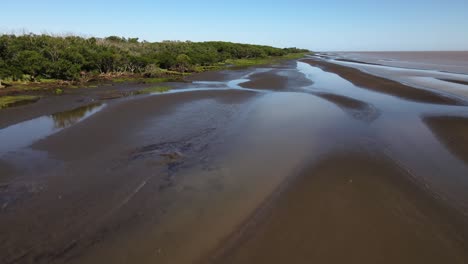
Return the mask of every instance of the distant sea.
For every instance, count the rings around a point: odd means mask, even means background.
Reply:
[[[459,73],[468,74],[468,51],[424,51],[420,52],[332,52],[343,58],[365,62],[381,64],[390,66],[405,67],[419,69],[426,69]]]

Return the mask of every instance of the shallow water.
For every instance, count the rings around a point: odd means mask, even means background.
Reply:
[[[438,137],[422,118],[427,116],[452,115],[468,117],[468,107],[438,105],[419,103],[358,87],[337,75],[301,62],[255,78],[268,78],[272,73],[288,78],[300,76],[311,81],[295,83],[287,81],[288,89],[244,89],[238,85],[248,80],[252,74],[271,70],[266,68],[252,71],[223,81],[199,81],[163,94],[133,98],[114,104],[98,115],[91,116],[105,105],[34,119],[30,125],[7,130],[12,140],[17,130],[42,128],[44,132],[26,133],[24,143],[10,147],[12,151],[29,146],[31,142],[68,128],[60,134],[43,141],[39,149],[65,161],[59,166],[47,166],[43,171],[52,174],[50,182],[44,177],[44,189],[33,188],[34,198],[18,205],[7,199],[7,217],[0,218],[0,229],[8,243],[0,244],[0,249],[8,252],[0,261],[21,258],[46,262],[96,263],[109,262],[142,263],[191,263],[208,256],[232,237],[240,235],[253,216],[266,207],[286,187],[300,195],[312,190],[313,201],[299,200],[288,206],[299,206],[298,215],[283,215],[286,221],[274,230],[280,236],[293,233],[300,245],[310,245],[316,231],[329,230],[321,233],[333,243],[328,248],[339,248],[336,224],[352,234],[354,230],[373,231],[372,242],[358,236],[346,237],[364,252],[368,245],[385,245],[388,237],[394,238],[389,245],[417,259],[410,249],[419,245],[401,246],[407,241],[430,241],[446,236],[441,232],[415,234],[414,227],[420,225],[431,228],[433,219],[414,210],[411,200],[399,195],[404,186],[399,183],[401,170],[431,195],[431,200],[415,192],[415,199],[430,207],[434,201],[443,201],[458,209],[467,210],[468,168],[458,152],[439,138],[448,136],[439,131]],[[398,183],[390,184],[371,171],[361,178],[362,167],[352,162],[341,172],[339,163],[329,165],[340,173],[325,177],[310,189],[308,185],[294,186],[296,177],[302,176],[305,168],[337,153],[346,164],[346,156],[358,153],[364,158],[358,159],[366,168],[382,156],[388,161],[377,167]],[[340,201],[340,186],[352,187],[353,180],[366,190],[354,192]],[[301,214],[311,217],[320,224],[309,230],[310,223],[301,223]],[[320,222],[322,215],[315,212],[331,212],[332,224]],[[289,254],[296,245],[292,243],[287,252],[273,246],[266,250]],[[360,218],[367,220],[380,215],[383,219],[361,223]],[[308,208],[312,203],[322,207],[323,211]],[[90,117],[88,121],[74,128],[73,124]],[[388,230],[397,230],[400,237],[395,238]],[[18,185],[26,190],[35,184]],[[346,210],[333,210],[338,203]],[[348,225],[347,219],[355,219],[352,225]],[[386,205],[373,207],[374,202]],[[82,133],[89,135],[83,141]],[[397,226],[391,219],[400,221]],[[393,196],[386,196],[388,189]]]
[[[366,133],[369,133],[368,143],[372,145],[376,144],[381,148],[396,162],[401,166],[412,172],[412,176],[423,183],[437,195],[449,200],[459,208],[468,213],[468,195],[465,190],[468,189],[468,166],[441,143],[422,120],[426,116],[457,116],[468,117],[468,106],[447,106],[413,102],[402,100],[397,97],[391,96],[357,87],[350,82],[333,73],[329,73],[305,63],[298,62],[298,70],[303,73],[315,83],[305,90],[316,92],[328,92],[339,95],[344,95],[370,105],[379,111],[380,116],[373,120],[372,126],[365,129]]]
[[[23,122],[1,129],[0,130],[0,142],[3,142],[0,146],[0,157],[10,152],[13,152],[29,146],[36,141],[47,137],[64,129],[84,120],[103,109],[106,105],[98,103],[99,104],[93,104],[81,107],[68,111],[56,113],[48,116],[44,116]]]
[[[337,56],[347,59],[387,65],[396,67],[400,67],[417,69],[434,70],[448,72],[461,73],[468,74],[468,51],[442,51],[440,52],[436,51],[428,52],[339,52],[332,55]]]
[[[361,100],[374,105],[378,108],[384,110],[386,114],[408,114],[417,116],[424,112],[439,113],[441,114],[448,113],[455,111],[466,110],[466,107],[460,106],[448,106],[425,103],[421,103],[404,100],[398,97],[373,91],[356,86],[347,80],[334,73],[327,72],[317,67],[315,67],[303,62],[297,62],[297,69],[314,82],[314,84],[304,88],[306,91],[323,92],[331,92],[337,94],[342,95]]]
[[[395,55],[397,59],[393,59],[389,61],[385,60],[378,60],[369,54],[360,54],[354,57],[350,57],[350,54],[340,53],[329,56],[331,57],[324,59],[330,62],[341,65],[356,68],[364,72],[386,78],[416,87],[427,89],[468,100],[468,86],[437,79],[444,79],[467,82],[468,80],[468,63],[461,59],[454,57],[448,60],[446,66],[436,62],[443,58],[434,57],[435,63],[418,63],[418,61],[408,61],[406,64],[400,57],[416,55],[405,53]],[[419,53],[415,56],[420,60],[426,60],[423,55],[426,53]],[[363,62],[341,61],[334,58],[344,58]],[[460,52],[462,58],[467,56],[468,52]],[[365,64],[367,63],[376,63],[382,65]],[[392,52],[386,55],[391,56]],[[429,61],[431,56],[427,56]]]

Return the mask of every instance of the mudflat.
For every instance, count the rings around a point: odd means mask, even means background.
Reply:
[[[413,52],[338,52],[334,54],[339,55],[345,59],[360,62],[401,67],[407,67],[417,69],[429,69],[433,70],[468,74],[468,51],[423,51],[417,52],[411,51]]]
[[[92,94],[78,93],[41,100],[37,103],[0,111],[0,140],[9,144],[0,144],[0,263],[205,263],[464,263],[468,262],[468,147],[467,143],[468,109],[464,98],[422,87],[415,87],[377,76],[321,58],[314,57],[272,65],[214,72],[191,76],[183,83],[172,83],[170,92],[109,100],[104,96],[110,88],[98,88]],[[136,89],[133,83],[111,88],[120,92]]]
[[[466,162],[468,162],[468,122],[467,118],[463,117],[445,116],[425,116],[424,120],[437,137],[440,139],[442,143],[446,145],[453,153]]]
[[[332,53],[326,53],[313,56],[323,62],[331,62],[335,64],[352,68],[377,77],[382,77],[401,84],[412,87],[435,91],[444,95],[461,98],[466,101],[468,97],[468,91],[465,86],[468,82],[468,65],[467,60],[468,52],[464,51],[458,51],[450,52],[372,52],[356,53],[352,52]]]
[[[368,74],[353,68],[343,66],[320,60],[310,60],[303,60],[312,65],[318,66],[327,71],[335,73],[347,80],[348,80],[357,86],[382,92],[409,100],[421,102],[441,104],[460,105],[466,104],[465,102],[427,90],[415,88],[401,83],[380,77]]]
[[[434,200],[416,187],[407,173],[378,153],[360,153],[352,151],[345,153],[331,154],[304,171],[292,188],[286,191],[264,218],[247,230],[243,240],[231,250],[225,252],[219,263],[344,263],[464,263],[467,257],[466,246],[467,231],[466,222],[459,222],[449,210],[438,207]]]

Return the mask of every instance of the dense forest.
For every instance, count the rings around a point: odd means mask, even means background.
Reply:
[[[35,81],[41,79],[77,80],[88,75],[115,73],[149,73],[160,70],[171,70],[181,72],[193,71],[205,67],[223,63],[230,59],[239,59],[262,58],[274,56],[282,56],[287,54],[307,52],[307,50],[292,48],[283,49],[266,46],[213,41],[209,42],[188,42],[173,41],[153,42],[140,41],[136,38],[126,38],[113,36],[105,38],[86,38],[75,36],[54,36],[46,35],[27,34],[23,35],[0,35],[0,79]]]

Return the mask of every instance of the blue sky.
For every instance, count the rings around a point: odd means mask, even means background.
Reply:
[[[273,45],[281,47],[294,46],[320,51],[341,50],[468,50],[468,0],[413,0],[373,1],[369,0],[343,1],[336,0],[318,1],[311,0],[307,1],[294,0],[282,1],[245,0],[229,1],[188,1],[182,0],[150,1],[137,0],[129,1],[113,1],[81,0],[77,1],[31,0],[14,1],[8,0],[1,4],[0,31],[4,33],[25,31],[37,33],[49,32],[58,34],[69,33],[99,37],[111,35],[134,37],[150,41],[171,40],[190,40],[195,41],[216,40]]]

